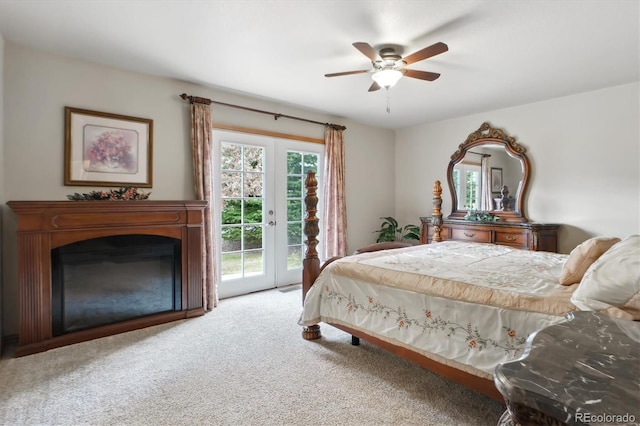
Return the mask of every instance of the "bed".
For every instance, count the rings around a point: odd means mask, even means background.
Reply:
[[[595,238],[582,244],[569,254],[529,251],[493,244],[451,241],[362,253],[328,261],[321,268],[316,251],[318,228],[315,207],[317,203],[315,178],[311,174],[307,179],[307,217],[304,225],[308,248],[303,264],[303,311],[299,322],[303,327],[303,337],[310,340],[320,338],[319,322],[330,324],[351,334],[355,345],[360,338],[498,400],[503,398],[493,384],[493,372],[497,365],[522,356],[528,336],[536,330],[566,321],[566,313],[578,310],[599,310],[630,319],[640,319],[640,263],[640,239],[636,236],[626,237],[622,264],[617,257],[609,262],[618,266],[592,268],[623,242],[617,238]],[[578,292],[585,278],[610,283],[605,295],[597,294],[601,289],[593,283]],[[437,214],[440,203],[434,198],[434,204]]]

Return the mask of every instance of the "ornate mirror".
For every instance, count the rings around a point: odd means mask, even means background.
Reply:
[[[493,128],[487,123],[483,123],[478,130],[470,134],[464,143],[460,144],[457,151],[452,155],[447,171],[447,179],[451,193],[452,207],[451,219],[464,219],[473,214],[508,222],[527,222],[524,210],[524,202],[530,170],[530,164],[525,154],[526,149],[517,143],[514,138],[499,129]]]

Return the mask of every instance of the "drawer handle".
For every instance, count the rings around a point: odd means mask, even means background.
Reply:
[[[476,234],[477,233],[465,232],[464,231],[464,235],[470,238],[474,237]]]
[[[506,237],[505,235],[505,239],[508,241],[516,241],[518,240],[518,236],[511,236],[507,235]]]

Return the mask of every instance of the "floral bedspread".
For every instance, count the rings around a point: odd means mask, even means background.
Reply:
[[[575,286],[562,286],[557,282],[567,255],[519,250],[497,245],[447,241],[439,243],[345,257],[329,265],[322,273],[306,296],[300,324],[311,325],[321,322],[340,324],[366,332],[383,340],[412,349],[436,360],[490,379],[497,364],[522,356],[527,337],[534,331],[565,320],[564,313],[578,309],[569,302]]]

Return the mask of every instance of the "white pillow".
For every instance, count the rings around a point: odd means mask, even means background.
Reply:
[[[640,320],[640,235],[632,235],[617,243],[603,254],[588,268],[576,290],[571,297],[571,302],[582,310],[604,310],[614,307],[624,311],[636,320]]]
[[[559,281],[563,285],[569,285],[580,282],[588,268],[604,253],[615,244],[621,241],[618,237],[596,237],[587,240],[580,244],[571,251],[568,258],[563,266],[562,272]]]

